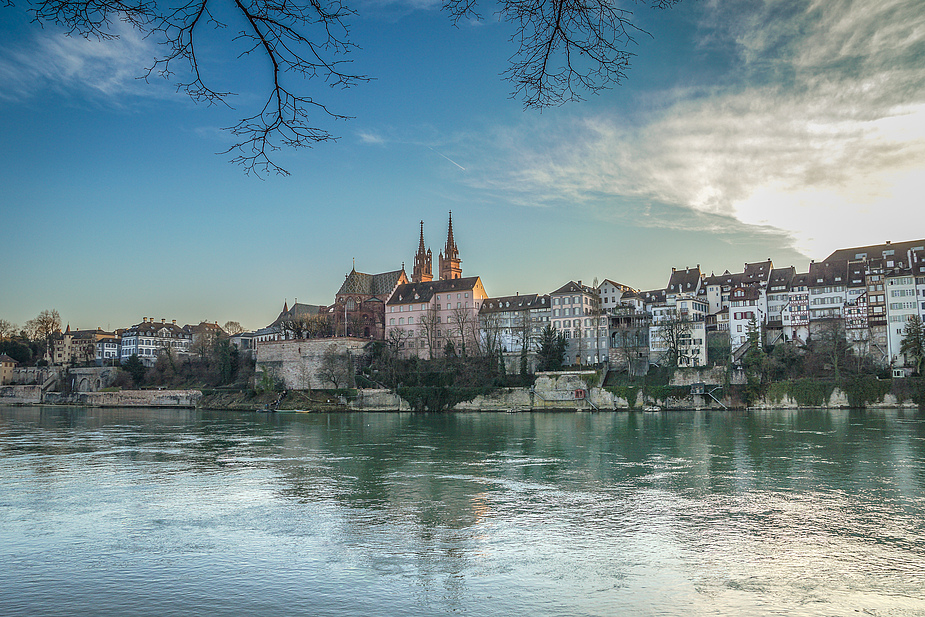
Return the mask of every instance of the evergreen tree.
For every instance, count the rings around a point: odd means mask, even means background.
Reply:
[[[132,354],[129,359],[122,363],[122,367],[131,377],[136,388],[142,384],[146,373],[146,368],[142,362],[136,354]]]
[[[922,363],[925,358],[925,326],[922,321],[917,315],[913,315],[906,323],[903,332],[903,337],[901,344],[900,351],[905,355],[906,359],[914,364],[916,372],[921,374]]]
[[[540,335],[539,345],[539,349],[537,353],[537,370],[546,371],[558,370],[562,368],[563,359],[567,346],[567,342],[564,337],[564,335],[555,328],[547,325]]]

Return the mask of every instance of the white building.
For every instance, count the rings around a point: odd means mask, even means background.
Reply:
[[[536,352],[542,330],[550,324],[551,308],[550,297],[546,295],[534,294],[517,295],[484,299],[478,313],[484,337],[494,336],[497,332],[498,343],[507,361],[508,370],[514,372],[519,371],[519,361],[524,344],[527,350],[528,370],[532,370],[535,365]]]
[[[176,324],[176,319],[169,323],[163,319],[158,323],[152,318],[143,318],[143,322],[135,325],[122,332],[120,349],[122,363],[127,360],[133,355],[137,355],[147,366],[153,366],[161,349],[169,349],[176,353],[185,354],[189,352],[191,343],[192,335]]]
[[[602,309],[597,289],[583,285],[581,281],[571,281],[550,294],[552,312],[551,319],[553,327],[562,332],[568,343],[566,353],[565,364],[595,364],[606,362],[609,357],[609,336],[608,319]]]

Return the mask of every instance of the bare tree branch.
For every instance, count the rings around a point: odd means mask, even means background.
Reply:
[[[233,153],[232,161],[241,165],[247,174],[289,174],[273,160],[273,153],[283,147],[302,148],[338,139],[322,125],[325,121],[349,119],[303,91],[305,80],[320,79],[330,87],[347,88],[372,79],[350,71],[347,56],[354,48],[346,20],[356,14],[339,0],[27,0],[37,23],[59,23],[68,33],[105,40],[119,37],[111,31],[116,20],[126,23],[165,46],[166,54],[154,60],[141,77],[173,77],[177,62],[189,76],[178,83],[176,88],[199,103],[229,105],[232,92],[213,88],[204,76],[197,46],[203,28],[222,30],[228,26],[214,18],[213,8],[230,6],[243,26],[229,40],[242,46],[238,58],[257,54],[267,58],[273,86],[261,110],[226,128],[239,140],[222,154]],[[513,83],[512,96],[523,100],[525,108],[542,108],[578,100],[622,82],[634,54],[628,50],[637,33],[649,34],[629,21],[634,15],[611,0],[498,0],[497,17],[515,27],[511,40],[518,47],[503,75]],[[476,0],[444,0],[442,7],[456,24],[463,19],[480,19]],[[632,0],[653,8],[669,8],[681,0]]]

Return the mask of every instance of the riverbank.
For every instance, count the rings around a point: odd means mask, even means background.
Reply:
[[[916,409],[920,405],[911,397],[902,397],[890,392],[883,392],[859,401],[856,394],[834,387],[806,392],[800,389],[771,388],[766,394],[746,405],[737,392],[700,391],[694,388],[671,387],[648,394],[641,389],[626,388],[615,390],[588,386],[579,379],[569,378],[537,383],[533,388],[499,388],[447,404],[446,409],[430,409],[426,398],[418,397],[413,404],[388,389],[356,389],[271,392],[259,394],[253,391],[151,390],[124,390],[116,392],[86,392],[72,393],[42,392],[39,386],[5,386],[0,389],[0,405],[66,405],[96,407],[178,407],[236,411],[255,411],[269,409],[282,411],[320,412],[372,411],[376,412],[417,411],[529,412],[534,411],[624,411],[742,409],[828,409],[851,408]],[[448,400],[445,396],[434,396],[431,400]]]

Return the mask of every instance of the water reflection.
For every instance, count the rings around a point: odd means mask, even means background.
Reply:
[[[0,577],[0,614],[281,614],[341,615],[474,613],[479,615],[745,614],[925,613],[920,591],[925,583],[925,422],[918,413],[885,411],[774,411],[745,413],[355,414],[269,415],[145,409],[0,408],[0,545],[11,567]]]

